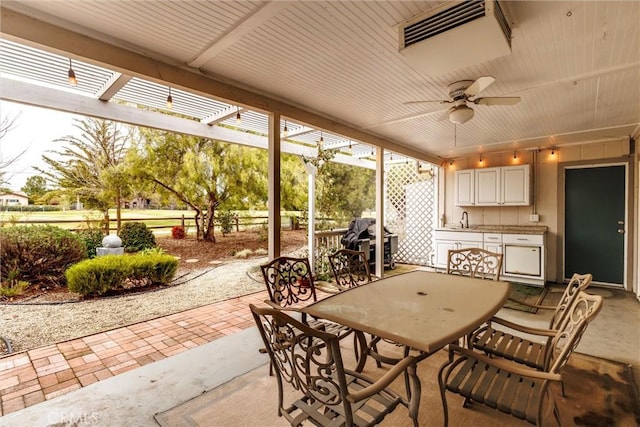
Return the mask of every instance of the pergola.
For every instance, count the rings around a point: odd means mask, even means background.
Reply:
[[[4,100],[62,111],[218,140],[268,150],[278,144],[281,152],[312,158],[317,156],[319,148],[335,150],[332,161],[375,170],[379,164],[414,162],[413,157],[379,149],[373,144],[324,130],[284,116],[276,120],[276,114],[189,91],[178,87],[79,60],[72,60],[61,55],[7,40],[0,40],[3,59],[0,64],[2,90],[0,98]],[[276,207],[276,198],[279,202],[279,165],[274,157],[270,162],[269,208],[270,218],[269,257],[279,256],[279,245],[280,209]],[[309,254],[314,253],[315,172],[307,168],[309,179]],[[383,216],[383,191],[380,187],[377,198],[378,218]],[[71,83],[70,72],[76,81]],[[378,186],[384,185],[379,177]],[[376,265],[384,266],[380,259]]]

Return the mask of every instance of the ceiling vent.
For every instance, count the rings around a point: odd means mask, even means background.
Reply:
[[[484,62],[511,53],[511,30],[500,6],[495,0],[466,0],[468,1],[448,2],[434,10],[416,16],[402,23],[399,28],[400,42],[400,51],[414,69],[432,75],[437,75]]]

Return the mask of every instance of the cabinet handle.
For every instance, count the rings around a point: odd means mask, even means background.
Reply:
[[[529,241],[529,239],[527,238],[516,238],[516,240],[521,241]]]

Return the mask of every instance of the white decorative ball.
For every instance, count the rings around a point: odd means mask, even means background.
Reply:
[[[116,235],[108,235],[103,238],[102,242],[102,246],[106,248],[117,248],[121,247],[122,243],[121,239]]]

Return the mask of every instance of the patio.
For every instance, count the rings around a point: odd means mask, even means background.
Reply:
[[[266,363],[266,356],[258,354],[260,340],[248,310],[248,303],[259,303],[267,297],[264,291],[95,335],[6,357],[1,361],[3,368],[0,377],[3,416],[0,420],[2,426],[41,425],[78,421],[80,425],[155,425],[153,414],[166,410],[229,381]],[[636,373],[640,367],[640,339],[636,328],[640,320],[640,307],[633,296],[622,291],[596,288],[591,291],[605,296],[605,307],[587,331],[576,352],[630,364]],[[500,315],[508,319],[544,324],[546,317],[502,308]],[[610,333],[615,323],[616,334]]]

